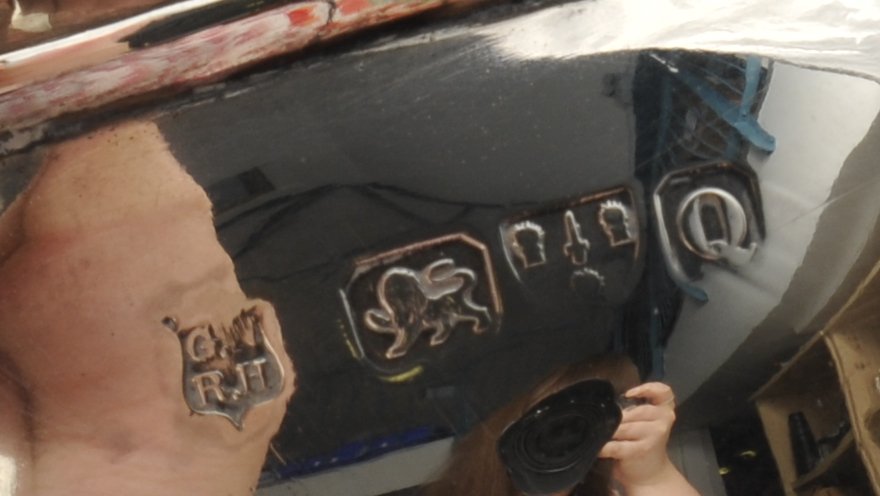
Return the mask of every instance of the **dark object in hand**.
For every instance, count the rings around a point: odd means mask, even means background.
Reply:
[[[601,449],[612,437],[621,421],[622,413],[612,386],[608,381],[591,379],[574,384],[546,398],[533,407],[522,417],[505,430],[498,442],[499,454],[515,486],[526,495],[555,493],[572,487],[581,482],[596,460]]]

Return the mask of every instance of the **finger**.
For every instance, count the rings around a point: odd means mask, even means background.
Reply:
[[[622,412],[621,423],[662,420],[671,423],[675,421],[675,414],[673,409],[669,406],[640,405],[626,410]]]
[[[641,456],[650,451],[650,443],[643,440],[637,441],[609,441],[600,451],[599,458],[610,458],[620,460],[630,459]]]
[[[625,423],[620,425],[614,434],[612,439],[616,441],[633,441],[652,438],[661,438],[667,431],[665,424],[662,422],[653,421],[655,422],[639,422]]]
[[[32,184],[11,227],[17,231],[13,255],[0,263],[0,349],[15,350],[16,365],[36,393],[39,413],[33,416],[37,425],[52,426],[31,444],[36,461],[32,479],[44,487],[62,487],[71,479],[64,459],[77,458],[77,478],[99,481],[100,487],[134,487],[132,481],[160,465],[164,479],[182,482],[177,494],[252,494],[270,441],[284,418],[287,400],[293,389],[293,368],[285,355],[280,325],[269,303],[248,300],[237,281],[232,260],[218,242],[208,195],[179,164],[155,124],[129,122],[106,128],[54,148],[42,166],[38,182]],[[267,385],[269,364],[280,361],[284,369],[284,388],[279,392]],[[227,354],[219,357],[215,330],[223,329]],[[106,471],[106,452],[118,453],[112,471]],[[227,383],[235,380],[238,399],[227,396]],[[89,450],[80,449],[83,433],[89,433]],[[238,422],[229,414],[234,400]],[[210,358],[195,348],[201,342]],[[8,244],[0,247],[2,257],[10,249]],[[246,312],[254,317],[246,321],[239,317]],[[51,298],[41,296],[51,286]]]
[[[598,455],[598,458],[604,458],[606,459],[615,458],[614,456],[616,453],[616,445],[617,441],[610,441],[603,446]]]
[[[675,398],[672,390],[668,385],[658,382],[649,382],[628,390],[624,395],[628,398],[641,398],[645,399],[650,403],[654,405],[674,405]]]

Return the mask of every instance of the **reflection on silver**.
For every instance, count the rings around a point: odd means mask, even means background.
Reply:
[[[363,317],[367,328],[375,332],[394,335],[394,341],[385,352],[385,358],[392,359],[405,356],[423,332],[431,330],[430,346],[436,346],[445,342],[454,328],[461,324],[468,324],[474,333],[479,334],[487,330],[492,321],[489,309],[473,301],[473,292],[477,282],[477,274],[468,268],[456,267],[453,258],[444,258],[430,264],[420,271],[402,267],[393,267],[385,271],[378,282],[376,291],[379,307],[367,310]]]
[[[609,242],[612,247],[619,247],[627,244],[636,243],[638,240],[638,231],[637,220],[631,209],[618,200],[607,200],[601,204],[598,214],[598,220],[600,225],[608,238]]]
[[[533,267],[542,265],[546,263],[545,240],[545,231],[540,225],[531,221],[522,221],[507,227],[504,234],[504,241],[509,251],[519,262],[523,269],[528,269]]]
[[[568,257],[572,264],[581,266],[587,264],[590,247],[590,241],[583,237],[580,224],[578,223],[572,210],[567,210],[564,215],[564,226],[566,243],[563,246],[563,253]]]
[[[243,311],[228,325],[203,324],[177,332],[175,319],[167,317],[162,321],[165,326],[172,325],[181,343],[183,360],[183,389],[185,401],[193,412],[208,415],[218,415],[228,418],[240,431],[243,426],[243,418],[252,407],[272,400],[280,395],[283,389],[284,372],[279,360],[264,333],[262,316],[256,307]]]
[[[713,261],[722,261],[735,265],[743,265],[752,259],[758,245],[753,241],[746,247],[741,246],[749,232],[747,213],[739,200],[727,191],[719,188],[705,187],[689,193],[680,203],[676,217],[676,226],[678,234],[683,244],[688,250],[702,258]]]

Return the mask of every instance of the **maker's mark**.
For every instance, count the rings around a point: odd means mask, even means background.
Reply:
[[[168,317],[162,322],[174,330],[182,347],[183,367],[183,392],[186,403],[193,412],[205,415],[218,415],[226,417],[241,431],[245,414],[254,406],[273,400],[283,392],[284,372],[278,357],[266,337],[263,326],[263,318],[256,306],[243,311],[228,324],[205,323],[180,330],[175,319]]]

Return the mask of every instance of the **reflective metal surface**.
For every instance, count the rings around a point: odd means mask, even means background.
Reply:
[[[30,354],[49,339],[38,332],[18,333],[25,301],[51,315],[35,329],[65,327],[50,318],[66,314],[99,333],[149,302],[149,331],[140,353],[120,350],[115,334],[100,334],[107,365],[128,364],[127,382],[149,406],[148,391],[162,391],[155,422],[173,410],[174,427],[113,445],[126,454],[168,436],[196,446],[203,439],[272,439],[265,459],[247,461],[260,476],[258,494],[419,494],[455,472],[464,447],[496,447],[497,436],[521,414],[570,382],[603,378],[620,394],[636,380],[664,380],[676,391],[678,423],[670,448],[692,482],[705,495],[784,494],[749,397],[840,308],[878,259],[880,85],[868,79],[790,65],[766,56],[651,48],[557,55],[515,50],[505,32],[518,21],[525,33],[571,5],[496,5],[464,16],[395,27],[260,67],[196,91],[34,124],[22,116],[22,134],[8,135],[0,165],[0,268],[7,279],[0,295],[0,393],[43,380],[44,367],[28,368]],[[40,260],[64,274],[92,275],[75,296],[80,304],[50,313],[54,300],[30,293],[44,274]],[[64,387],[26,390],[23,397],[81,406],[76,374],[92,360],[73,354],[51,376]],[[108,393],[97,410],[121,412],[89,427],[89,405],[76,412],[79,429],[117,440],[134,431],[124,404]],[[139,207],[110,227],[56,230],[62,221],[31,226],[30,219],[111,216],[101,201]],[[123,245],[129,261],[67,261],[82,237],[96,253]],[[195,222],[154,239],[148,235],[189,220],[194,203],[213,230]],[[16,458],[9,427],[0,421],[0,455]],[[220,242],[210,256],[194,248],[194,232]],[[222,420],[224,431],[188,430],[190,421]],[[113,374],[92,374],[96,390],[114,391]],[[52,183],[53,174],[91,165],[94,171]],[[180,287],[225,288],[196,299]],[[740,468],[727,458],[751,449],[756,455]],[[106,301],[125,301],[105,313],[85,311]],[[129,164],[130,184],[106,173]],[[484,476],[510,482],[500,463]],[[150,385],[141,389],[131,382],[136,369]],[[182,177],[193,183],[185,195],[174,189]],[[35,361],[51,364],[60,344]],[[40,208],[56,195],[72,203]],[[266,451],[257,442],[239,455]],[[194,272],[214,257],[214,269]],[[74,432],[61,421],[54,432]],[[602,360],[623,355],[627,364]],[[277,435],[270,421],[278,411]],[[138,323],[126,331],[141,336]]]

